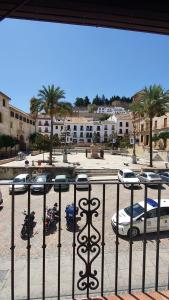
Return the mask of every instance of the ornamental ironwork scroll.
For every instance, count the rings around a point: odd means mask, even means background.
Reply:
[[[81,198],[79,201],[79,207],[81,210],[80,214],[81,218],[86,217],[84,226],[79,232],[77,236],[77,240],[79,244],[77,248],[77,253],[84,263],[85,268],[79,272],[79,280],[77,281],[77,285],[78,289],[83,290],[89,291],[89,289],[93,290],[97,289],[99,285],[99,281],[97,277],[97,270],[92,270],[92,264],[99,254],[101,250],[99,244],[101,237],[100,233],[97,229],[93,224],[93,219],[98,216],[98,211],[97,211],[100,206],[100,200],[97,198],[91,198]]]

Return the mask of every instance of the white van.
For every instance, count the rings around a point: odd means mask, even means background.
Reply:
[[[89,180],[87,174],[78,174],[75,181],[76,183],[76,188],[81,189],[87,189],[89,186]]]

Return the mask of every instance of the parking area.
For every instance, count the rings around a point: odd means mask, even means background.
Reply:
[[[117,186],[110,182],[105,185],[105,216],[104,281],[104,286],[105,292],[110,292],[114,290],[115,280],[115,271],[116,237],[111,225],[111,217],[116,211]],[[10,248],[11,238],[11,197],[9,194],[9,187],[2,184],[1,189],[4,201],[4,206],[0,213],[0,288],[2,299],[10,299],[10,262],[11,252]],[[27,241],[21,239],[20,234],[24,218],[23,212],[27,207],[27,192],[15,195],[15,221],[14,225],[15,239],[15,287],[16,299],[24,299],[26,292],[27,264]],[[39,294],[42,288],[42,255],[43,233],[43,195],[31,195],[31,211],[35,210],[35,222],[34,233],[31,239],[31,295],[36,298]],[[72,287],[72,280],[73,232],[66,230],[65,207],[74,201],[74,186],[70,185],[69,191],[61,193],[61,255],[60,259],[61,267],[61,295],[66,296],[71,295]],[[48,296],[53,297],[57,295],[58,249],[58,243],[59,231],[57,230],[46,237],[46,292]],[[119,246],[118,285],[119,291],[128,289],[129,263],[129,239],[124,237],[119,237]],[[102,236],[103,216],[103,185],[98,183],[92,185],[91,198],[99,198],[98,216],[93,215],[93,225],[101,233],[101,239],[98,244],[101,246],[101,252],[93,263],[93,267],[98,271],[98,278],[100,281],[101,275]],[[141,289],[142,277],[143,245],[143,235],[134,239],[132,247],[133,251],[132,256],[132,289]],[[156,233],[151,234],[147,234],[146,255],[146,275],[145,280],[147,288],[154,287],[155,283],[156,253]],[[169,230],[160,234],[159,276],[159,287],[164,288],[168,286],[168,271],[169,265],[168,261],[169,235]],[[130,205],[131,194],[131,190],[124,188],[121,184],[120,189],[120,209]],[[59,193],[54,191],[53,186],[46,196],[46,203],[47,207],[52,207],[55,202],[59,203]],[[84,263],[76,253],[76,259],[75,278],[77,283],[79,276],[79,271],[84,269]],[[134,190],[134,203],[144,200],[144,187]],[[158,196],[158,190],[154,188],[148,188],[148,197],[156,199]],[[81,198],[88,197],[88,191],[76,191],[77,205]],[[161,191],[161,198],[169,198],[169,187],[165,184]],[[85,213],[78,222],[79,229],[81,229],[86,225]],[[81,294],[75,282],[75,290],[77,294]],[[78,240],[75,247],[78,248]],[[22,279],[22,287],[19,285]],[[100,290],[100,285],[96,292]]]

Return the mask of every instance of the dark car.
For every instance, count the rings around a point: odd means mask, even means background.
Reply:
[[[52,186],[51,184],[47,184],[52,182],[52,177],[50,173],[46,173],[39,175],[36,177],[35,178],[32,185],[31,186],[31,193],[40,193],[44,192],[45,189],[45,192],[48,192],[49,190]],[[44,187],[45,185],[45,188]]]
[[[166,183],[167,181],[169,185],[169,172],[163,171],[165,172],[160,172],[159,174],[162,180],[166,181]]]

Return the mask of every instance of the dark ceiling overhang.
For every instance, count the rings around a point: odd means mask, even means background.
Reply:
[[[2,1],[0,0],[0,21],[7,17],[31,20],[53,22],[70,24],[85,25],[100,27],[114,28],[139,31],[156,33],[169,34],[169,1],[165,0],[158,1],[146,0],[148,1],[134,0],[85,0],[19,0],[6,0]]]

